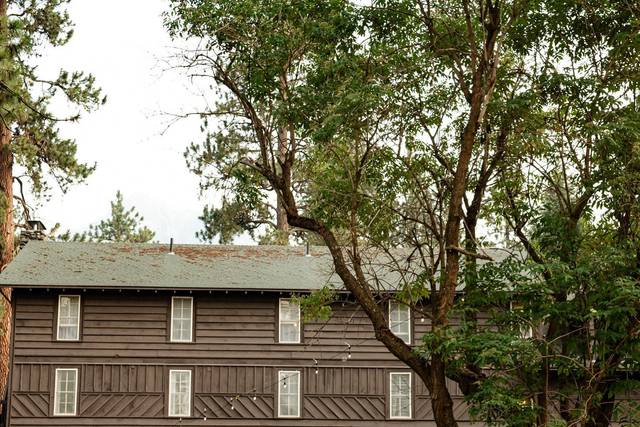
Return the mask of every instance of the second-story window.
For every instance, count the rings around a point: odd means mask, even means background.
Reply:
[[[173,297],[171,307],[171,331],[170,338],[171,342],[192,342],[193,320],[193,298],[189,297]]]
[[[58,303],[57,339],[58,340],[71,341],[75,341],[79,340],[80,320],[80,295],[60,295]]]
[[[300,371],[279,371],[278,374],[278,417],[289,417],[291,418],[300,416]]]
[[[299,305],[289,299],[279,299],[279,343],[300,343],[300,309]]]
[[[514,314],[516,319],[519,324],[518,329],[519,334],[522,339],[528,339],[533,338],[533,329],[531,325],[525,322],[524,311],[524,307],[522,303],[511,301],[510,304],[510,311]]]
[[[389,301],[389,328],[398,338],[402,339],[405,343],[410,344],[411,342],[411,332],[410,309],[407,305],[394,301]]]

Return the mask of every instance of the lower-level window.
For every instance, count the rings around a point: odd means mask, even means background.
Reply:
[[[54,407],[54,416],[72,416],[76,415],[77,390],[78,378],[78,369],[74,368],[61,368],[55,370],[55,384]]]
[[[399,372],[397,373],[390,373],[390,418],[395,419],[407,419],[411,418],[411,372]]]
[[[278,390],[278,417],[300,417],[300,371],[279,371],[278,374],[279,385]]]
[[[170,370],[169,381],[169,404],[168,415],[172,417],[186,417],[191,415],[191,370]]]

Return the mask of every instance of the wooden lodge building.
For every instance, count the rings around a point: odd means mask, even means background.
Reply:
[[[307,255],[302,247],[178,245],[171,252],[167,245],[72,243],[30,241],[0,276],[0,285],[13,287],[13,321],[8,426],[315,426],[384,426],[433,425],[430,399],[424,385],[376,340],[369,320],[353,301],[343,299],[335,304],[329,321],[302,321],[299,307],[289,297],[340,282],[332,273],[331,257],[315,247]],[[428,322],[411,314],[407,308],[391,302],[388,308],[391,329],[409,343],[416,343],[428,328]],[[465,413],[461,394],[452,386],[459,417]]]

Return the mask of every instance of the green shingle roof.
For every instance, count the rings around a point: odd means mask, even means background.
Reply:
[[[305,255],[305,247],[280,246],[174,245],[172,254],[167,244],[144,244],[65,242],[41,241],[34,240],[29,242],[0,275],[0,286],[34,288],[195,289],[298,291],[318,290],[328,284],[337,288],[342,288],[342,282],[334,272],[332,260],[326,247],[311,247],[309,256]],[[422,268],[420,262],[415,260],[409,252],[398,249],[393,261],[386,255],[369,253],[364,274],[371,280],[372,286],[388,291],[397,289],[402,281],[413,281]],[[506,257],[507,251],[498,249],[486,249],[482,251],[497,261]]]
[[[174,245],[172,255],[167,244],[137,244],[35,241],[29,242],[0,275],[0,285],[13,287],[88,288],[137,288],[208,289],[315,290],[329,283],[340,285],[339,277],[334,276],[331,259],[324,247],[310,247],[311,256],[305,256],[305,247],[265,246],[179,245]]]

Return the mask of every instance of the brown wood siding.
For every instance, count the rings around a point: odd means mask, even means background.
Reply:
[[[295,425],[332,426],[382,425],[388,422],[388,372],[406,369],[374,337],[371,323],[353,302],[337,303],[329,321],[304,323],[302,344],[279,344],[277,326],[278,298],[288,296],[275,293],[243,293],[203,292],[185,293],[93,291],[82,292],[82,326],[80,342],[56,342],[55,337],[57,291],[20,291],[15,292],[15,335],[12,379],[11,426],[74,425],[92,426],[249,425],[291,426]],[[53,402],[53,373],[56,367],[79,367],[78,415],[74,417],[51,417]],[[192,416],[182,422],[167,417],[168,368],[192,369]],[[277,372],[281,369],[301,370],[301,417],[297,419],[277,419]],[[193,343],[169,343],[170,300],[173,295],[194,296],[195,331]],[[431,407],[426,390],[414,374],[413,416],[416,421],[432,420]],[[428,329],[428,322],[413,321],[414,343]],[[415,421],[394,421],[393,426],[412,425]],[[458,413],[465,414],[461,399],[457,397]],[[229,400],[238,394],[233,411]],[[351,344],[351,358],[347,358],[347,343]],[[319,362],[316,375],[313,358]],[[451,391],[459,395],[454,386]]]

